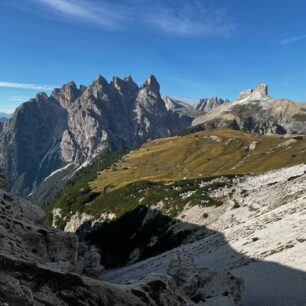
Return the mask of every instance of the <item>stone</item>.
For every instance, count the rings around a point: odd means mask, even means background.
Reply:
[[[255,90],[266,96],[268,96],[268,85],[267,85],[263,83],[259,83],[259,85],[258,83]]]
[[[305,103],[298,103],[285,99],[275,99],[269,96],[268,85],[261,83],[254,89],[249,89],[241,92],[239,98],[232,103],[225,104],[209,112],[194,119],[191,126],[200,126],[204,129],[227,128],[263,135],[268,134],[268,135],[275,134],[282,135],[289,134],[302,134],[306,133],[306,108]]]
[[[249,89],[241,91],[239,96],[238,100],[244,99],[250,96],[254,91],[253,89]]]
[[[180,253],[169,263],[167,274],[173,277],[173,278],[183,294],[188,297],[194,302],[202,305],[241,305],[241,295],[243,288],[243,281],[227,272],[216,272],[208,269],[196,267],[193,261],[193,255],[186,253]]]
[[[220,98],[216,97],[215,97],[208,99],[209,98],[201,99],[195,106],[195,108],[203,112],[208,112],[216,108],[221,105],[229,103],[229,101],[228,99],[224,100]]]
[[[47,200],[49,193],[56,194],[56,186],[45,180],[50,176],[56,175],[61,176],[61,169],[66,169],[64,176],[54,180],[56,182],[69,178],[82,164],[89,162],[99,154],[103,154],[110,151],[135,148],[149,139],[153,139],[175,135],[189,126],[191,121],[181,117],[177,114],[167,109],[159,91],[160,87],[155,77],[151,74],[140,89],[130,75],[122,80],[115,76],[110,84],[104,77],[98,75],[95,81],[88,87],[81,85],[79,90],[74,82],[70,82],[53,91],[50,97],[43,93],[39,94],[28,102],[21,105],[16,111],[11,120],[4,122],[0,131],[0,165],[3,169],[8,179],[8,189],[26,198],[30,195],[38,204],[41,199]],[[64,167],[71,163],[70,172]],[[38,189],[44,181],[43,189]]]
[[[143,306],[149,305],[156,306],[182,306],[193,305],[192,301],[181,293],[173,278],[164,274],[150,274],[136,281],[132,281],[125,285],[110,284],[102,281],[103,268],[100,264],[100,256],[96,248],[88,246],[84,243],[80,243],[76,235],[58,230],[45,225],[44,214],[41,209],[18,197],[0,190],[0,306],[15,305],[60,305],[64,306],[73,305],[91,305],[95,306],[104,305],[132,306],[136,305]]]
[[[154,75],[150,75],[145,82],[143,86],[143,88],[147,88],[152,91],[159,92],[160,88],[160,86],[156,79]]]

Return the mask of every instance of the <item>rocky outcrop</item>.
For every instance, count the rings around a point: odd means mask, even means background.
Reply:
[[[216,97],[212,97],[214,98],[205,98],[200,100],[195,106],[196,109],[205,113],[210,111],[220,106],[221,105],[226,104],[230,102],[228,99],[224,100],[220,98]]]
[[[302,103],[296,103],[286,99],[273,99],[268,94],[268,85],[259,83],[255,89],[249,89],[241,92],[239,98],[232,103],[222,105],[208,113],[195,119],[192,124],[194,126],[201,125],[204,129],[225,128],[231,128],[257,134],[300,134],[306,132],[306,106]]]
[[[262,96],[263,98],[268,97],[268,85],[263,83],[258,83],[255,89],[248,89],[241,92],[239,97],[238,100],[241,100],[249,97],[254,93],[256,93]]]
[[[53,91],[50,97],[43,93],[23,104],[16,110],[11,119],[4,123],[0,137],[0,164],[5,170],[8,180],[9,189],[14,192],[25,197],[36,192],[40,184],[54,175],[58,176],[63,172],[58,170],[66,170],[69,164],[71,173],[84,163],[90,161],[97,155],[108,151],[134,148],[148,140],[177,134],[189,125],[190,121],[167,109],[159,91],[160,87],[155,77],[151,75],[140,88],[129,76],[124,79],[114,77],[109,84],[100,74],[91,85],[77,87],[74,82],[70,82]],[[66,174],[56,180],[60,181],[70,176]],[[45,182],[44,187],[44,193],[49,193]],[[44,198],[43,193],[38,200]]]
[[[241,305],[241,293],[243,290],[243,282],[241,279],[233,277],[230,273],[224,272],[214,272],[208,269],[196,267],[194,263],[192,255],[187,253],[180,253],[171,261],[168,267],[167,272],[168,275],[172,276],[180,290],[184,295],[189,297],[194,303],[202,305]]]
[[[163,97],[162,97],[165,103],[167,109],[179,114],[179,116],[185,118],[185,119],[190,121],[190,126],[192,120],[204,114],[205,113],[210,111],[222,105],[230,102],[228,99],[224,100],[220,98],[216,97],[210,98],[205,98],[200,100],[196,103],[193,105],[177,100],[167,96]]]
[[[82,276],[77,274],[65,273],[32,263],[14,259],[0,255],[0,306],[10,305],[14,306],[23,305],[28,306],[33,305],[37,306],[42,305],[59,305],[64,306],[77,305],[84,306],[88,305],[99,306],[104,305],[135,306],[133,305],[145,306],[149,305],[156,306],[183,306],[192,305],[190,300],[181,294],[172,278],[166,275],[155,274],[151,274],[140,280],[131,284],[119,286]]]
[[[92,276],[92,270],[100,272],[100,278],[103,269],[100,265],[100,259],[98,258],[90,262],[88,256],[94,257],[98,255],[93,248],[87,249],[85,245],[80,245],[76,235],[64,232],[47,226],[44,220],[45,216],[41,209],[27,202],[1,190],[0,191],[0,254],[15,259],[48,266],[49,268],[56,269],[62,272],[75,272],[84,273],[88,270]]]
[[[89,247],[86,243],[80,242],[77,236],[71,233],[66,233],[47,226],[44,221],[44,214],[37,206],[33,206],[29,203],[0,189],[0,306],[35,305],[94,305],[143,306],[147,305],[158,306],[180,306],[195,305],[190,297],[194,294],[201,291],[199,286],[207,286],[210,293],[208,278],[195,284],[194,279],[197,272],[196,268],[190,269],[193,273],[189,283],[193,285],[187,290],[185,286],[183,291],[177,277],[181,272],[178,264],[173,265],[169,274],[174,276],[152,273],[133,281],[129,280],[123,285],[110,284],[102,281],[103,268],[100,264],[100,255],[94,246]],[[234,282],[230,279],[228,285],[233,289]],[[186,270],[184,266],[182,274]],[[213,305],[225,305],[221,303]],[[200,272],[201,278],[204,273]],[[212,285],[215,286],[215,279]],[[217,291],[223,290],[226,286]]]

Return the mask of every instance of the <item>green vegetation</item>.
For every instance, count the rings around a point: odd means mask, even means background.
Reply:
[[[82,213],[86,213],[92,215],[97,219],[104,213],[112,213],[119,217],[132,210],[139,205],[150,207],[154,207],[159,204],[159,209],[167,215],[171,217],[176,217],[182,211],[186,204],[192,206],[196,205],[207,206],[218,206],[222,205],[221,199],[212,198],[208,195],[212,191],[230,185],[232,180],[233,176],[228,176],[221,179],[210,178],[169,182],[136,182],[122,188],[114,190],[110,192],[104,192],[100,194],[96,194],[92,201],[84,201],[83,194],[78,193],[73,202],[62,199],[58,197],[52,204],[48,206],[50,218],[50,213],[53,208],[61,208],[64,216],[69,217],[78,211]],[[67,222],[62,218],[57,218],[56,222],[57,226],[63,228]],[[94,193],[89,191],[85,197],[85,199]]]
[[[197,125],[186,129],[179,134],[179,136],[185,136],[198,132],[204,131],[206,129],[202,126],[204,125]]]
[[[122,215],[128,211],[133,209],[140,204],[147,207],[151,207],[161,202],[162,211],[171,217],[177,216],[188,202],[190,206],[198,205],[207,206],[217,206],[222,205],[222,202],[216,199],[211,198],[208,194],[210,190],[221,188],[230,183],[230,180],[220,183],[214,183],[212,178],[208,179],[186,180],[171,182],[163,182],[159,183],[147,182],[137,182],[111,192],[104,192],[99,196],[84,209],[84,211],[98,218],[103,212],[110,212],[115,213],[117,217]],[[201,184],[205,181],[209,183],[205,186],[201,188]]]
[[[103,214],[103,219],[110,214],[119,217],[141,205],[151,208],[157,207],[167,216],[176,217],[183,209],[187,205],[217,206],[222,204],[222,200],[210,197],[210,190],[218,189],[230,184],[233,176],[238,175],[258,173],[306,162],[306,143],[303,137],[296,136],[285,138],[277,136],[258,136],[228,129],[220,129],[211,131],[204,131],[180,137],[174,137],[152,141],[126,154],[122,153],[115,153],[100,157],[89,166],[79,171],[73,179],[69,181],[51,203],[46,208],[50,223],[52,219],[52,210],[59,207],[63,216],[57,217],[56,224],[62,228],[76,212],[87,213],[97,219]],[[224,176],[226,177],[217,180],[213,178]],[[241,196],[246,196],[247,192],[243,191]]]
[[[90,189],[89,182],[95,179],[98,172],[110,166],[121,158],[127,152],[115,152],[117,153],[108,154],[97,157],[90,165],[78,171],[74,177],[69,181],[68,181],[57,195],[45,208],[48,218],[49,223],[53,222],[52,221],[52,215],[51,213],[53,208],[61,207],[64,216],[68,217],[77,211],[84,209],[85,204],[94,200],[100,193],[94,192]],[[57,221],[61,228],[65,226],[65,221],[59,218]]]

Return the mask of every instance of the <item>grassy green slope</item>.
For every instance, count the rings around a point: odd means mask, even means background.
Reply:
[[[287,138],[273,136],[257,136],[227,129],[201,132],[183,136],[152,141],[125,155],[118,153],[97,159],[92,165],[78,172],[76,176],[69,182],[65,186],[53,201],[48,205],[47,209],[50,220],[52,210],[59,207],[62,211],[62,217],[57,219],[57,225],[63,228],[70,217],[78,211],[92,215],[97,219],[103,214],[111,213],[119,217],[139,205],[144,205],[153,208],[162,201],[163,212],[172,217],[177,216],[186,204],[193,205],[221,205],[223,201],[209,197],[210,190],[230,184],[233,176],[239,174],[257,173],[306,162],[306,140],[299,136]],[[215,181],[213,177],[222,175],[226,175],[225,179]],[[187,198],[183,195],[191,191]]]
[[[71,180],[67,182],[61,190],[55,197],[45,208],[48,218],[48,220],[51,224],[52,218],[51,212],[53,208],[60,207],[63,211],[63,215],[68,217],[75,212],[79,210],[87,203],[95,199],[99,194],[90,189],[89,182],[95,179],[98,172],[108,167],[121,158],[126,152],[117,152],[115,153],[109,154],[97,157],[90,165],[78,171]],[[63,227],[66,221],[62,220],[58,220],[58,226]]]

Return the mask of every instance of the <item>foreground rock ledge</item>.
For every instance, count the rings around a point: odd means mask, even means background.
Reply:
[[[228,273],[215,273],[208,270],[198,270],[190,260],[177,258],[170,265],[168,275],[152,273],[141,279],[122,285],[111,284],[101,281],[103,268],[100,264],[100,258],[97,250],[80,243],[76,235],[48,227],[44,222],[44,214],[40,209],[19,198],[0,190],[0,306],[29,305],[64,305],[132,305],[172,306],[189,305],[240,305],[240,294],[243,283]],[[208,296],[208,292],[218,292],[214,295]],[[186,278],[186,282],[182,281],[182,276]]]

